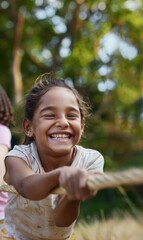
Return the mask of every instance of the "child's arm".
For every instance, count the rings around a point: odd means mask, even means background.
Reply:
[[[69,167],[65,167],[61,173],[59,178],[60,186],[64,187],[65,190],[66,188],[67,195],[61,198],[54,211],[54,214],[55,222],[57,226],[66,227],[72,224],[77,218],[79,214],[81,201],[87,200],[95,195],[97,191],[92,191],[88,188],[86,184],[88,173],[87,171],[72,167],[68,168]],[[96,173],[97,175],[97,170]]]
[[[69,201],[67,198],[67,196],[63,196],[57,205],[53,212],[54,216],[55,224],[59,227],[67,227],[71,225],[78,217],[80,212],[80,205],[81,201],[77,200]]]
[[[95,192],[89,190],[86,185],[87,171],[83,170],[73,167],[61,167],[51,171],[47,173],[39,174],[35,174],[23,160],[17,157],[6,157],[6,167],[7,171],[4,178],[7,183],[14,186],[20,195],[31,200],[40,200],[48,196],[53,188],[59,185],[65,189],[67,193],[67,196],[62,196],[59,202],[56,207],[53,211],[55,222],[57,226],[68,226],[74,222],[78,216],[79,212],[80,202],[84,200],[88,199],[93,196]]]
[[[14,186],[19,193],[21,195],[26,198],[33,200],[40,200],[46,197],[51,191],[54,187],[59,186],[63,187],[65,188],[67,192],[67,196],[70,201],[75,200],[83,200],[89,197],[88,195],[89,193],[87,190],[86,184],[87,172],[84,170],[79,169],[74,167],[61,167],[46,173],[40,174],[35,174],[25,161],[17,157],[12,157],[7,156],[5,161],[6,167],[6,173],[4,177],[4,180],[9,184]]]
[[[25,161],[17,157],[7,157],[5,161],[6,167],[6,173],[4,177],[4,180],[9,184],[14,186],[20,195],[31,200],[40,200],[46,197],[49,193],[54,187],[58,186],[59,182],[58,180],[59,178],[60,168],[52,171],[48,173],[39,174],[35,174]]]

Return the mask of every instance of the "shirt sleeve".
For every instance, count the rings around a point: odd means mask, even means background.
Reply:
[[[84,169],[88,170],[86,171],[96,170],[100,172],[103,172],[104,162],[104,158],[102,154],[96,150],[92,149],[85,148],[81,146],[78,145],[77,148],[77,153],[72,164],[73,166],[78,167]]]
[[[98,153],[98,156],[97,156],[90,161],[88,162],[87,167],[88,171],[92,170],[96,170],[102,172],[103,172],[104,163],[104,159],[103,156],[98,152],[97,151],[95,155]]]
[[[11,138],[12,138],[10,129],[6,126],[1,124],[0,125],[0,144],[5,145],[10,149],[11,147]]]

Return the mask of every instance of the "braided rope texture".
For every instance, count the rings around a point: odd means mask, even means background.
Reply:
[[[111,172],[100,174],[89,174],[88,178],[87,179],[87,186],[92,190],[99,190],[109,188],[113,188],[121,186],[138,185],[143,184],[143,169],[134,168],[126,170],[115,172]],[[3,183],[0,184],[0,191],[7,192],[9,192],[17,194],[17,192],[14,187],[3,182]],[[55,187],[51,192],[51,194],[57,194],[62,195],[66,194],[66,190],[61,187]]]
[[[143,184],[143,169],[138,169],[136,168],[132,169],[116,172],[109,172],[102,175],[89,175],[88,179],[87,180],[87,184],[90,189],[94,190],[99,189],[97,190],[108,188],[112,188],[122,186],[136,185]]]

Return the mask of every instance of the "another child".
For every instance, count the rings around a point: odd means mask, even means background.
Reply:
[[[5,172],[4,159],[7,153],[11,147],[11,132],[9,128],[9,124],[12,123],[13,119],[13,111],[11,103],[9,98],[7,94],[1,85],[0,86],[0,184],[3,180],[3,177]],[[0,224],[3,219],[4,221],[4,210],[6,203],[8,195],[7,193],[1,192],[0,193]],[[1,228],[1,223],[0,226]]]
[[[87,176],[89,171],[103,172],[103,157],[98,151],[90,149],[86,149],[81,146],[77,145],[81,137],[84,130],[85,120],[87,109],[86,104],[75,89],[68,86],[64,80],[52,78],[47,74],[40,76],[36,83],[26,97],[25,110],[25,117],[23,121],[23,127],[25,134],[25,141],[23,145],[16,146],[8,154],[6,158],[6,173],[4,178],[6,182],[16,188],[18,195],[10,193],[9,198],[5,212],[5,225],[6,235],[16,240],[60,240],[73,239],[72,235],[75,222],[79,214],[80,205],[81,201],[88,199],[95,195],[95,191],[89,190],[86,184]],[[50,194],[51,190],[58,186],[63,187],[66,191],[66,195],[61,196],[56,194]]]

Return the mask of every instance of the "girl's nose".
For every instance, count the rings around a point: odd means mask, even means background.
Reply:
[[[69,126],[69,122],[68,121],[65,117],[61,117],[61,118],[57,120],[56,125],[58,127],[65,128]]]

